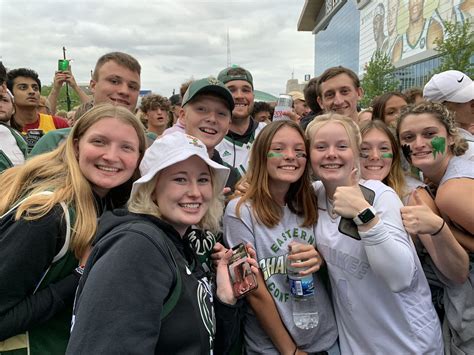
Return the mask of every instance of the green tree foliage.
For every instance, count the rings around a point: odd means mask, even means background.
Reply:
[[[58,96],[57,111],[68,111],[67,106],[66,91],[66,87],[67,86],[63,85]],[[77,93],[70,87],[68,88],[71,104],[71,110],[76,106],[80,105],[81,103],[80,99]],[[52,85],[47,86],[43,85],[41,89],[41,95],[47,97],[50,93],[52,89]]]
[[[472,78],[474,75],[474,63],[471,62],[471,58],[474,54],[474,38],[473,23],[467,20],[463,23],[457,22],[444,22],[445,29],[443,39],[435,39],[436,51],[441,55],[441,65],[434,71],[437,73],[449,70],[457,70],[465,73]]]
[[[395,68],[391,62],[391,59],[388,55],[381,51],[376,51],[369,62],[365,65],[364,75],[361,82],[361,85],[364,91],[364,96],[360,103],[364,107],[368,107],[373,98],[389,91],[394,91],[398,89],[399,83],[394,74]]]

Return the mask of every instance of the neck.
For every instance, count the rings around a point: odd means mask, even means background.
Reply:
[[[250,124],[250,116],[246,117],[248,118],[242,119],[233,119],[230,125],[229,130],[238,134],[243,135],[247,130]]]
[[[278,204],[279,206],[283,206],[287,203],[285,201],[285,197],[289,189],[290,185],[291,184],[285,183],[274,183],[274,182],[269,184],[269,189],[271,194],[273,198]]]
[[[15,106],[15,113],[14,118],[17,123],[23,127],[24,125],[33,123],[37,121],[38,120],[37,111],[36,107],[23,107]]]
[[[155,133],[158,137],[161,136],[166,128],[167,127],[150,127],[152,126],[148,127],[148,132]]]
[[[422,16],[420,16],[418,20],[410,25],[407,30],[407,34],[409,41],[412,45],[414,45],[423,30],[424,20]]]
[[[436,166],[429,170],[424,170],[423,172],[424,176],[430,180],[432,182],[438,186],[442,178],[445,174],[450,160],[452,157],[452,155],[447,155],[441,162],[440,164]]]

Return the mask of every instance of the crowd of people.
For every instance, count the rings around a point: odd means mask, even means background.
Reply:
[[[358,104],[364,93],[358,75],[346,67],[332,67],[308,82],[303,92],[290,92],[294,106],[285,114],[289,119],[272,121],[275,103],[255,102],[253,76],[249,70],[236,65],[217,71],[215,76],[186,81],[171,98],[152,93],[139,100],[142,67],[134,57],[121,51],[101,55],[92,74],[89,96],[78,86],[69,68],[55,73],[50,96],[41,98],[41,82],[36,71],[26,68],[6,69],[0,61],[0,187],[0,354],[344,354],[474,354],[474,82],[462,72],[451,70],[434,75],[423,89],[382,93],[365,109]],[[287,266],[297,269],[302,277],[311,275],[315,291],[314,309],[320,319],[314,327],[302,328],[294,320]],[[248,273],[254,275],[258,288],[236,295],[230,266],[234,247],[244,243]],[[82,104],[60,117],[57,112],[59,92],[65,83],[77,93]]]

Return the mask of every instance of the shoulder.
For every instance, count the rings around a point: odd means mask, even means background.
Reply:
[[[237,212],[237,204],[238,206],[240,199],[241,201],[241,197],[239,197],[232,199],[227,205],[225,211],[225,215],[227,216],[231,216],[235,217]],[[239,210],[241,217],[246,214],[246,210],[250,207],[249,203],[245,203],[240,205],[240,210]]]
[[[53,121],[56,128],[65,128],[69,127],[69,125],[65,119],[61,117],[57,116],[52,116]]]
[[[391,208],[397,206],[401,207],[402,203],[400,199],[394,190],[380,181],[376,180],[367,180],[365,181],[361,181],[361,185],[372,190],[375,194],[374,201],[373,205],[377,204],[381,206],[387,208],[385,207]]]

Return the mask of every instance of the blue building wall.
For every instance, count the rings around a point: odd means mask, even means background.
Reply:
[[[353,0],[349,0],[334,16],[331,20],[326,30],[318,32],[315,36],[315,76],[320,75],[327,68],[340,65],[351,69],[357,73],[359,64],[359,42],[360,14]]]

